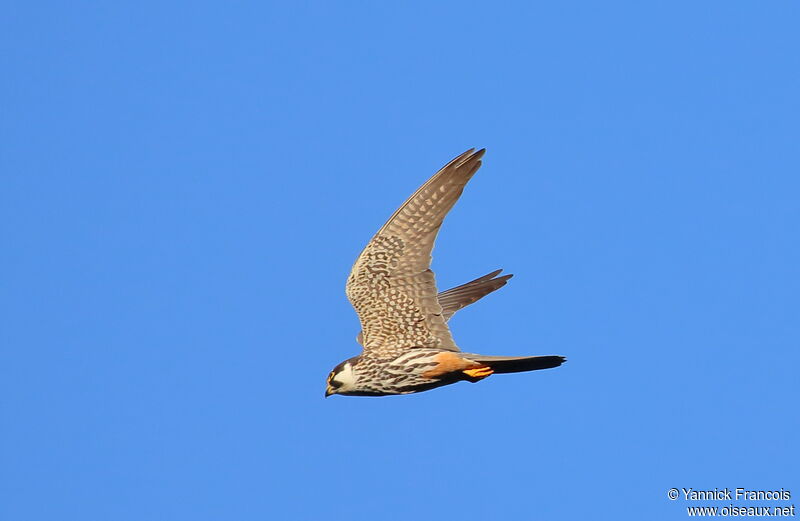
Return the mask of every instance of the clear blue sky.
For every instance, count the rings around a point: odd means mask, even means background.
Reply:
[[[687,502],[667,500],[669,487],[790,489],[800,505],[798,385],[800,358],[800,3],[725,0],[702,2],[272,2],[14,2],[4,8],[0,30],[0,168],[2,401],[0,519],[15,521],[520,519],[685,519]],[[400,203],[444,163],[471,146],[488,148],[483,167],[445,222],[433,258],[441,290],[501,267],[516,275],[507,287],[457,315],[451,326],[462,349],[489,354],[562,354],[570,359],[562,368],[466,383],[407,397],[323,399],[326,374],[336,363],[357,353],[358,322],[342,291],[347,273],[363,245]]]

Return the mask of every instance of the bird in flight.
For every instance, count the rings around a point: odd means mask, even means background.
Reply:
[[[337,365],[328,375],[326,395],[379,396],[416,393],[461,381],[477,382],[493,374],[521,372],[558,367],[566,360],[560,356],[492,356],[462,352],[455,343],[447,324],[455,312],[505,285],[512,275],[499,276],[502,269],[438,294],[434,274],[430,268],[432,247],[443,220],[458,199],[467,183],[480,167],[485,150],[470,149],[452,160],[417,190],[390,218],[369,242],[356,260],[346,283],[346,293],[360,319],[362,330],[356,339],[363,347],[362,353]]]

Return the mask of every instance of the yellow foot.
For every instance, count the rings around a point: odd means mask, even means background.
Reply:
[[[487,377],[493,373],[493,371],[490,367],[486,366],[476,368],[463,370],[463,373],[473,378],[483,378]]]

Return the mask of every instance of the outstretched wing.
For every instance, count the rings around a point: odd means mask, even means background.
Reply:
[[[438,294],[438,301],[442,308],[445,321],[449,321],[454,314],[461,309],[477,301],[492,292],[504,286],[513,275],[509,274],[498,277],[502,270],[502,268],[493,272],[461,285]]]
[[[502,270],[500,269],[493,272],[461,285],[442,292],[438,294],[437,299],[442,308],[442,312],[445,322],[449,321],[456,312],[482,298],[492,292],[504,286],[513,275],[509,274],[498,277]],[[359,332],[356,338],[357,342],[363,345],[363,333]]]
[[[434,273],[430,270],[431,254],[436,236],[443,220],[460,196],[466,184],[479,168],[485,150],[470,149],[447,164],[412,195],[392,216],[367,245],[355,262],[346,285],[346,293],[362,324],[364,350],[374,351],[423,347],[457,351],[438,300]]]

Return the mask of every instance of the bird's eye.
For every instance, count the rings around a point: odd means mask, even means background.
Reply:
[[[342,383],[333,379],[334,375],[332,375],[329,377],[328,384],[331,386],[335,388],[337,388],[341,387]]]

